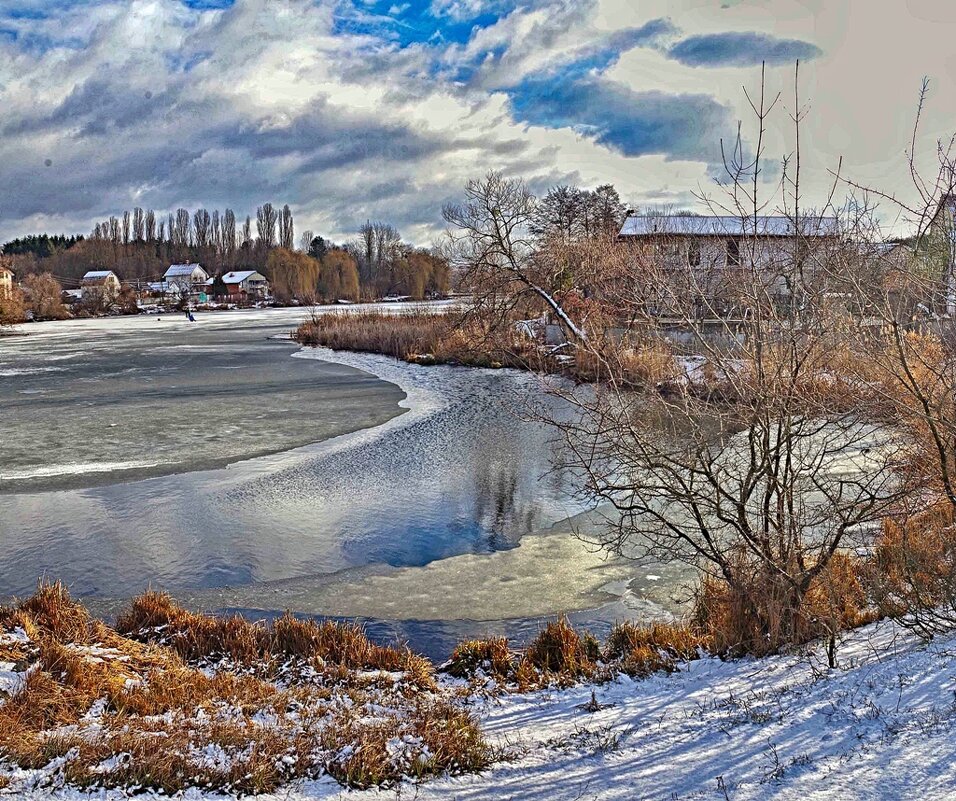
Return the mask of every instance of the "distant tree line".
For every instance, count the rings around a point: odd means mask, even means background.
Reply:
[[[157,281],[171,263],[197,262],[215,277],[232,270],[259,270],[273,283],[276,296],[280,301],[355,300],[394,295],[422,298],[447,294],[450,279],[447,262],[434,250],[419,249],[403,241],[398,231],[388,223],[367,221],[354,239],[339,245],[309,231],[303,232],[297,246],[292,209],[265,203],[257,208],[255,216],[237,217],[233,210],[179,209],[166,215],[138,207],[96,223],[89,237],[41,234],[23,237],[5,244],[2,251],[21,280],[32,274],[49,274],[66,287],[75,287],[88,270],[113,270],[125,281]]]
[[[46,258],[60,251],[69,249],[83,240],[83,236],[72,235],[74,236],[40,234],[42,235],[31,235],[11,240],[0,247],[0,253],[9,256],[31,254],[39,258]]]

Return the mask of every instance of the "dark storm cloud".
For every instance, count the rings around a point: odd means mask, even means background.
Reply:
[[[812,43],[793,39],[780,39],[766,34],[754,32],[727,32],[688,37],[678,42],[667,51],[670,58],[689,66],[700,67],[748,67],[764,62],[771,64],[789,63],[798,60],[809,60],[821,55],[822,51]]]
[[[673,94],[656,91],[636,91],[625,85],[596,75],[565,79],[556,88],[551,82],[527,81],[514,94],[512,104],[516,117],[530,124],[553,128],[573,128],[580,134],[626,156],[662,155],[668,158],[694,160],[713,164],[719,159],[719,138],[732,130],[732,116],[730,110],[709,96],[702,94]]]

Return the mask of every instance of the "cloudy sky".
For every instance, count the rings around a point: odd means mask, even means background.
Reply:
[[[742,87],[757,88],[761,60],[767,62],[770,93],[784,91],[778,115],[768,124],[768,150],[776,158],[791,150],[792,62],[801,59],[801,93],[811,107],[804,129],[804,181],[809,200],[819,202],[842,155],[845,173],[911,197],[904,157],[922,76],[933,81],[919,147],[932,160],[935,140],[956,128],[956,3],[946,0],[428,0],[7,0],[0,2],[0,241],[29,232],[89,232],[92,222],[136,205],[157,209],[231,207],[242,217],[264,201],[292,205],[298,226],[343,239],[367,218],[391,221],[409,240],[426,245],[441,229],[440,206],[458,195],[465,181],[492,168],[526,178],[538,191],[559,183],[614,183],[629,204],[695,206],[694,191],[709,192],[720,169],[720,140],[732,140],[739,119],[751,147],[754,133]]]

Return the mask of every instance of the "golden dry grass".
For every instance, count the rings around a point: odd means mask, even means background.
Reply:
[[[508,326],[485,326],[473,319],[462,319],[459,315],[416,311],[394,314],[369,311],[356,313],[333,313],[321,315],[300,325],[293,337],[303,345],[321,346],[342,350],[377,353],[420,364],[449,364],[487,368],[511,367],[521,369],[549,370],[555,368],[555,364],[546,362],[539,353],[534,342]]]
[[[471,678],[480,672],[499,680],[508,680],[513,677],[516,664],[507,639],[503,637],[492,637],[485,640],[472,640],[463,642],[457,645],[449,661],[444,667],[445,671],[451,675],[460,678]]]
[[[604,657],[607,662],[619,664],[621,671],[633,677],[643,677],[655,672],[673,672],[679,662],[688,661],[698,658],[708,648],[709,640],[689,626],[678,624],[654,624],[648,627],[626,622],[617,625],[613,628],[605,644]]]
[[[922,636],[929,638],[956,626],[956,529],[953,506],[947,501],[940,501],[926,510],[902,520],[885,519],[873,558],[866,572],[867,587],[874,598],[881,614],[896,619],[913,628]]]
[[[725,653],[729,642],[754,633],[724,590],[708,591],[710,617],[699,625],[661,624],[645,627],[623,622],[612,630],[603,647],[589,633],[577,631],[564,616],[547,624],[521,654],[512,650],[504,637],[460,643],[444,670],[474,683],[468,686],[438,684],[430,662],[405,650],[372,645],[359,627],[299,620],[287,614],[268,626],[233,617],[220,619],[184,610],[164,594],[151,592],[134,599],[114,629],[95,619],[58,584],[49,584],[21,604],[0,608],[0,660],[14,662],[23,680],[9,698],[0,698],[0,759],[39,772],[46,781],[84,787],[153,788],[172,795],[193,788],[243,794],[270,792],[297,778],[329,774],[344,785],[357,788],[394,785],[407,777],[420,779],[441,774],[481,770],[497,758],[463,701],[480,688],[523,692],[584,681],[605,681],[622,672],[635,677],[670,671],[708,651]],[[839,557],[826,578],[807,595],[816,617],[831,624],[854,625],[864,616],[855,564]]]
[[[167,594],[150,591],[135,598],[128,609],[117,621],[117,631],[132,639],[161,644],[173,649],[186,660],[204,661],[225,659],[233,665],[267,676],[273,676],[292,659],[307,662],[312,668],[328,674],[345,674],[352,670],[402,671],[415,686],[430,689],[434,687],[433,668],[428,661],[408,650],[375,645],[368,640],[359,625],[301,620],[287,613],[268,626],[236,616],[224,618],[190,612],[174,603]]]
[[[409,652],[372,645],[358,627],[282,618],[270,627],[234,618],[218,619],[186,611],[161,594],[149,592],[134,601],[121,620],[126,636],[95,620],[59,584],[42,585],[35,596],[17,605],[0,609],[4,661],[15,661],[23,676],[22,684],[0,706],[0,757],[26,768],[43,769],[50,780],[91,787],[153,788],[172,795],[191,787],[247,794],[270,791],[295,778],[327,772],[352,786],[360,787],[483,767],[493,756],[472,716],[449,703],[436,686],[430,662]],[[406,745],[400,759],[394,753],[396,741]],[[21,628],[27,637],[9,635]]]

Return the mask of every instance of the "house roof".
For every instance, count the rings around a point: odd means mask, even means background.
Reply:
[[[164,278],[188,276],[192,275],[196,269],[202,270],[202,267],[197,263],[191,264],[175,264],[171,265],[164,274]]]
[[[227,284],[238,284],[254,276],[259,275],[260,278],[265,279],[256,270],[248,270],[246,271],[232,271],[222,276],[223,282]]]
[[[110,270],[101,270],[99,271],[89,271],[85,273],[82,279],[84,281],[100,281],[108,278],[112,276],[116,277],[114,272]]]
[[[676,215],[633,215],[626,218],[620,232],[621,237],[667,235],[694,236],[766,236],[793,237],[796,230],[792,219],[785,216],[771,216],[741,217],[729,215],[717,215],[703,216],[680,214]],[[800,220],[801,233],[805,236],[832,236],[838,233],[837,219],[833,217],[807,217]]]
[[[14,274],[12,270],[4,266],[0,266],[0,273],[8,274],[11,276],[15,275]]]

